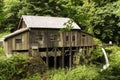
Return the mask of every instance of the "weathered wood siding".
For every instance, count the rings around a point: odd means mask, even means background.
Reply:
[[[71,46],[72,47],[79,46],[80,43],[79,42],[80,38],[78,36],[80,35],[78,31],[74,30],[73,31],[61,32],[59,30],[51,29],[47,30],[49,29],[31,29],[30,34],[30,46],[33,47],[31,46],[36,46],[40,48],[45,48],[49,47],[47,48],[60,47],[64,47],[62,46],[66,47],[70,47]]]
[[[75,47],[79,45],[79,41],[78,43],[79,38],[79,36],[78,38],[79,32],[76,30],[72,30],[74,31],[63,32],[62,37],[61,36],[62,42],[64,47]]]
[[[60,38],[61,34],[57,31],[59,30],[54,30],[40,29],[32,29],[30,32],[30,44],[31,48],[33,46],[38,46],[40,48],[54,47],[58,47],[61,46],[62,48],[62,45],[60,41],[61,41]]]
[[[29,32],[26,32],[22,33],[18,35],[16,35],[4,41],[5,52],[8,53],[12,53],[13,51],[20,50],[28,50],[29,48],[29,39],[28,41],[29,37]]]
[[[93,44],[93,36],[92,36],[89,34],[82,32],[80,32],[80,37],[79,35],[80,39],[80,46],[84,46],[82,47],[87,46],[93,46],[94,42]]]
[[[11,54],[12,53],[11,49],[12,51],[12,47],[11,42],[12,44],[11,40],[7,40],[9,41],[4,41],[3,45],[4,44],[5,53],[7,54]]]
[[[22,19],[22,22],[20,28],[26,28],[27,27],[24,21]]]
[[[94,42],[93,44],[93,37],[90,35],[86,33],[82,32],[78,30],[74,30],[70,31],[60,32],[59,30],[55,29],[31,29],[30,32],[24,32],[18,35],[13,36],[9,38],[4,42],[5,46],[5,49],[6,53],[11,53],[12,51],[21,50],[29,50],[31,47],[31,49],[34,48],[47,48],[62,47],[80,47],[89,46],[93,46]]]

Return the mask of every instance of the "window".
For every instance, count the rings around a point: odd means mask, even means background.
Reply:
[[[18,43],[22,43],[22,39],[16,39],[15,42]]]
[[[84,45],[85,42],[85,35],[82,35],[82,41]]]
[[[69,39],[68,35],[67,37],[66,35],[66,41],[70,40]]]
[[[72,36],[72,41],[75,41],[75,35]]]
[[[52,41],[57,40],[57,35],[51,34],[50,37],[51,42]]]
[[[39,40],[42,41],[43,39],[43,35],[39,35]]]
[[[83,39],[85,36],[86,35],[82,35]]]
[[[41,34],[37,35],[36,34],[36,39],[34,40],[38,41],[42,41],[43,39],[43,35]]]

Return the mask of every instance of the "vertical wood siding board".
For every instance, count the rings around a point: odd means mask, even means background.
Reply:
[[[87,47],[87,45],[88,35],[86,34],[85,33],[86,37],[86,41],[85,42]]]
[[[69,66],[71,69],[72,65],[72,43],[71,45],[72,41],[72,32],[70,30],[69,34],[70,38],[69,47],[70,47],[69,60]]]
[[[83,41],[82,38],[83,40],[82,35],[82,31],[80,35],[81,37],[81,46],[83,46]]]
[[[28,45],[30,52],[31,50],[31,29],[28,33],[28,37],[29,45]]]
[[[8,53],[11,53],[11,41],[10,43],[11,39],[9,39],[8,42]]]
[[[78,33],[77,36],[78,34],[77,41],[78,39],[77,43],[78,41],[78,46],[80,46],[81,42],[80,44],[81,40],[80,33],[79,31]]]
[[[80,33],[79,31],[77,34],[77,41],[78,39],[77,44],[78,42],[77,46],[80,46],[81,42],[81,38]]]
[[[4,45],[5,53],[8,54],[8,43],[7,42],[9,41],[4,41]]]
[[[24,39],[25,41],[25,38],[26,34],[24,33],[21,35],[22,39],[21,47],[19,48],[24,49],[25,49],[25,45],[26,46]]]
[[[14,50],[14,37],[12,40],[12,46],[13,46],[12,50]]]
[[[91,36],[89,36],[89,46],[91,46]]]
[[[27,48],[29,51],[29,31],[27,33],[26,40],[27,44],[26,42]]]

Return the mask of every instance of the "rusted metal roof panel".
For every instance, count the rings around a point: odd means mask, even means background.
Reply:
[[[68,18],[55,17],[43,16],[31,16],[23,15],[22,17],[25,22],[27,26],[27,27],[32,28],[50,28],[57,29],[64,28],[67,26],[63,25],[68,22],[70,19]],[[74,22],[72,23],[73,29],[82,29]]]

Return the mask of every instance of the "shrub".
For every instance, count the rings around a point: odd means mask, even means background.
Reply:
[[[106,79],[109,80],[119,80],[120,78],[119,74],[120,76],[120,48],[116,46],[110,46],[112,47],[107,47],[106,50],[108,54],[109,52],[109,56],[110,66],[107,70],[103,71],[103,75],[104,74]]]
[[[1,59],[0,62],[0,80],[19,80],[21,78],[26,76],[25,72],[27,68],[27,66],[28,58],[22,55],[17,55],[13,56],[11,58]]]
[[[38,58],[31,58],[27,56],[20,54],[15,54],[17,55],[13,55],[13,56],[9,58],[5,58],[0,60],[0,80],[19,80],[23,78],[25,78],[31,76],[36,73],[40,73],[41,71],[41,67],[40,67],[42,63],[41,64],[38,60]]]
[[[68,71],[68,73],[66,75],[65,80],[100,80],[98,79],[99,77],[99,72],[98,74],[99,71],[100,70],[95,67],[92,67],[88,66],[90,67],[84,66],[78,66],[78,67],[70,71]]]
[[[55,69],[53,69],[47,72],[48,76],[47,80],[64,80],[65,76],[65,71],[61,69],[56,69],[58,70]]]
[[[0,47],[0,56],[5,56],[5,53],[3,47]]]
[[[39,73],[35,73],[35,74],[27,78],[21,80],[41,80],[41,75]]]
[[[90,67],[86,66],[79,66],[71,70],[61,70],[63,69],[55,70],[51,70],[47,73],[48,75],[47,79],[45,80],[102,80],[100,79],[104,78],[99,75],[99,70],[101,70],[93,66],[88,66]]]

